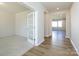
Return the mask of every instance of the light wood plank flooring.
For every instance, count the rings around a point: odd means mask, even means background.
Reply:
[[[41,45],[34,47],[24,54],[23,56],[77,56],[77,54],[72,45],[69,39],[65,39],[65,32],[61,31],[53,31],[52,33],[52,37],[46,38],[45,39],[45,40]]]

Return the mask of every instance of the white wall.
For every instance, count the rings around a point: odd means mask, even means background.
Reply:
[[[51,25],[52,20],[50,15],[49,12],[46,12],[44,15],[45,19],[44,20],[44,36],[47,37],[51,36],[52,34],[52,23]]]
[[[34,3],[30,2],[26,2],[28,3],[24,2],[24,4],[29,6],[35,10],[35,45],[37,45],[41,44],[44,40],[44,8],[40,3],[36,2],[37,3],[33,2]]]
[[[78,54],[79,54],[79,3],[77,2],[76,2],[72,5],[71,12],[71,40],[73,43],[74,47],[75,47]]]
[[[17,13],[16,16],[15,24],[16,26],[15,27],[16,35],[21,35],[19,36],[28,37],[26,36],[27,32],[27,27],[26,29],[27,25],[27,22],[26,24],[27,20],[27,12],[25,11],[23,12]]]
[[[10,12],[0,11],[0,37],[11,36],[12,35],[16,35],[14,34],[19,35],[25,37],[26,37],[27,33],[26,35],[27,31],[27,27],[26,29],[27,23],[26,25],[27,19],[27,15],[28,11],[21,12],[19,13],[15,13],[17,14]]]
[[[71,28],[70,30],[71,26],[71,21],[70,14],[70,10],[66,10],[66,38],[70,38],[71,32]]]
[[[7,12],[1,11],[0,12],[0,37],[10,36],[14,34],[15,33],[14,30],[14,25],[15,21],[14,23],[15,19],[15,14]]]

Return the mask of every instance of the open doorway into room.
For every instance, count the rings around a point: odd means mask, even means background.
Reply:
[[[55,43],[59,42],[59,44],[61,44],[60,41],[61,42],[65,39],[66,29],[66,19],[65,14],[57,13],[59,14],[56,14],[54,18],[53,17],[51,24],[52,22],[52,36],[53,42],[57,42]],[[60,17],[60,15],[61,15],[61,16]],[[64,16],[63,17],[63,15],[64,15]]]
[[[18,56],[23,55],[23,54],[34,46],[34,29],[35,31],[34,26],[34,9],[27,5],[22,2],[4,2],[0,4],[0,49],[1,47],[0,52],[0,56]]]

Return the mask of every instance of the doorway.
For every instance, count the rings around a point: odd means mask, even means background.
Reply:
[[[34,9],[27,5],[26,6],[23,2],[19,3],[21,2],[3,2],[1,6],[0,4],[0,49],[1,47],[0,52],[0,56],[17,56],[22,55],[34,46],[34,29],[35,31],[34,27],[35,29],[34,24],[34,13],[33,15]],[[31,42],[27,40],[31,40],[33,44],[31,44]]]
[[[34,47],[35,45],[35,39],[34,41],[35,37],[35,21],[34,16],[35,18],[35,12],[33,11],[34,12],[30,12],[27,16],[27,31],[28,29],[27,34],[27,39]]]
[[[53,19],[52,22],[52,38],[54,42],[60,42],[58,41],[63,42],[61,41],[65,38],[66,26],[66,22],[65,18],[61,19]]]

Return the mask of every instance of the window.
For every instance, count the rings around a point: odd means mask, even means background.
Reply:
[[[58,27],[62,27],[62,21],[58,21]]]
[[[57,21],[52,21],[52,27],[57,27]]]
[[[52,21],[52,27],[62,27],[62,21]]]

